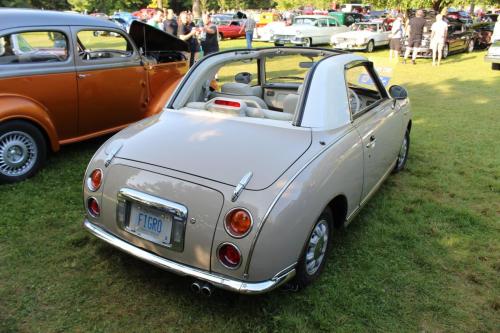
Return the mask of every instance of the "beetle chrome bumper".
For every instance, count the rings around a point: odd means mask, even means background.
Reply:
[[[286,269],[278,273],[270,280],[258,282],[248,282],[232,279],[215,274],[178,263],[164,258],[137,247],[117,237],[85,219],[83,224],[86,229],[99,238],[119,249],[138,258],[163,269],[170,271],[179,275],[188,276],[211,283],[215,286],[227,290],[244,294],[261,294],[273,290],[294,277],[296,272],[293,266]]]

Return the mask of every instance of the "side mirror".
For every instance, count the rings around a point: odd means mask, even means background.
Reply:
[[[389,93],[392,98],[398,100],[406,99],[408,96],[407,90],[401,86],[397,85],[394,85],[389,88]]]

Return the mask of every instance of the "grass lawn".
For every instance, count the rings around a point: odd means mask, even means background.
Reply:
[[[391,177],[347,229],[338,233],[324,273],[315,284],[297,294],[280,290],[262,296],[246,297],[217,290],[213,297],[207,299],[192,294],[188,288],[190,280],[165,272],[119,252],[88,234],[82,227],[83,212],[81,190],[83,173],[88,161],[104,139],[69,145],[50,157],[46,166],[36,177],[18,184],[0,186],[0,332],[181,332],[290,331],[389,332],[499,332],[500,325],[500,72],[495,72],[483,61],[484,51],[450,56],[439,68],[433,68],[428,60],[419,60],[417,66],[389,63],[386,49],[369,54],[383,76],[391,76],[390,84],[402,84],[409,90],[414,116],[410,154],[406,171]],[[222,41],[222,48],[242,47],[245,41]]]

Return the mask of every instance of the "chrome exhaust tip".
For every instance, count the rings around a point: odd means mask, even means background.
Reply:
[[[190,287],[191,291],[196,294],[199,294],[202,288],[202,286],[200,282],[198,281],[196,281],[192,283]]]
[[[204,284],[201,288],[201,293],[203,296],[210,297],[212,295],[213,291],[213,287],[209,284]]]

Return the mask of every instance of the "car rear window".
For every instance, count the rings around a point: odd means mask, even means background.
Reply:
[[[34,31],[32,32],[24,32],[5,35],[0,37],[0,64],[18,64],[52,62],[60,62],[65,61],[68,57],[68,39],[64,33],[56,31]]]

